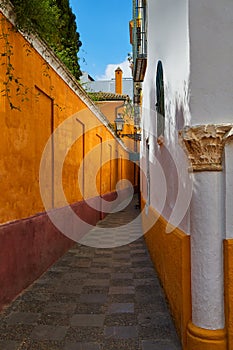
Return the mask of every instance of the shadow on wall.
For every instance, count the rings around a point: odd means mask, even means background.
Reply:
[[[175,112],[176,120],[176,129],[179,130],[183,129],[185,125],[184,126],[185,122],[184,115],[184,110],[183,105],[178,105],[177,101],[176,104],[176,108]]]

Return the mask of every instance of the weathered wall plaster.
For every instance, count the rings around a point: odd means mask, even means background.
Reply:
[[[190,99],[190,107],[192,118],[192,124],[223,123],[232,122],[233,101],[232,96],[233,86],[232,69],[233,46],[232,42],[233,28],[232,24],[233,12],[233,1],[225,0],[220,1],[216,0],[189,0],[189,7],[190,37],[190,55],[191,59],[190,72],[190,88],[191,92]]]

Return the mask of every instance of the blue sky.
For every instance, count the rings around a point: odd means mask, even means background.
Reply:
[[[132,0],[101,0],[97,1],[77,0],[70,0],[70,5],[76,17],[77,27],[80,34],[80,38],[83,44],[79,52],[81,69],[88,72],[94,79],[108,79],[114,76],[114,71],[117,66],[121,66],[124,78],[130,76],[130,70],[128,67],[127,54],[132,51],[132,50],[129,40],[129,22],[132,17]]]

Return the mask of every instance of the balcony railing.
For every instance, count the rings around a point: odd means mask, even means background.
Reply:
[[[146,9],[145,4],[143,0],[138,0],[136,10],[136,14],[137,18],[134,18],[134,29],[133,27],[134,33],[134,38],[133,42],[134,48],[134,74],[133,74],[135,83],[136,82],[142,82],[144,79],[147,63],[147,44],[146,21]]]

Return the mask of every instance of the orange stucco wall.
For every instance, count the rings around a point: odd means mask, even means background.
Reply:
[[[21,112],[10,108],[9,103],[3,92],[0,98],[0,125],[1,129],[0,166],[0,175],[1,179],[0,186],[1,193],[0,202],[0,224],[27,217],[45,211],[41,199],[39,185],[39,167],[42,154],[47,141],[51,134],[61,123],[72,115],[76,114],[83,124],[86,130],[90,129],[85,135],[85,145],[82,139],[77,140],[66,156],[63,171],[63,184],[67,199],[71,203],[76,202],[82,199],[82,195],[77,185],[77,172],[84,155],[99,143],[100,137],[104,141],[114,139],[109,131],[86,106],[85,104],[77,95],[28,43],[22,35],[13,31],[8,21],[1,21],[2,31],[7,34],[11,47],[12,53],[10,57],[11,63],[14,68],[13,75],[13,81],[10,85],[11,102],[16,106],[20,106]],[[109,178],[110,172],[108,163],[103,167],[100,193],[104,194],[114,190],[115,184],[119,177],[116,161],[112,160],[111,165],[111,182]],[[1,67],[0,74],[0,85],[2,91],[6,80],[7,58],[3,56],[0,60]],[[133,179],[133,164],[128,164],[120,174],[124,177]],[[51,199],[51,207],[63,206],[61,199],[56,197],[56,182],[54,188],[54,195]],[[22,90],[27,90],[25,96],[17,96],[15,79],[20,80]],[[125,150],[116,143],[111,151],[115,155],[115,147],[122,154],[123,158],[127,157]],[[74,129],[70,128],[61,138],[61,148],[63,139],[68,138]],[[85,186],[89,186],[86,192],[91,196],[91,189],[94,185],[85,180]],[[5,41],[0,39],[0,52],[5,52]],[[60,149],[56,149],[53,155],[55,163]],[[90,160],[85,166],[91,166]],[[24,102],[20,101],[24,97]],[[75,127],[79,127],[78,122]],[[93,162],[97,161],[94,157]]]
[[[190,250],[190,240],[188,235],[187,235],[177,228],[167,235],[166,231],[167,221],[162,217],[158,215],[154,209],[150,207],[148,216],[144,216],[143,221],[148,219],[150,215],[157,218],[156,222],[146,234],[145,239],[148,246],[151,257],[157,271],[166,294],[175,323],[178,332],[182,341],[183,349],[186,349],[186,341],[187,327],[188,323],[191,319],[191,303]],[[142,198],[142,205],[144,206],[145,202]]]
[[[108,119],[113,126],[114,126],[114,121],[116,117],[116,113],[123,113],[124,111],[124,107],[120,107],[124,104],[124,101],[122,100],[118,101],[97,101],[96,104],[100,110],[101,110],[104,115],[108,116]]]
[[[99,201],[99,194],[107,201],[114,200],[116,183],[122,178],[129,179],[133,185],[135,165],[128,161],[129,154],[114,137],[110,130],[103,124],[96,108],[82,89],[75,83],[67,83],[42,57],[25,39],[21,34],[13,30],[11,24],[0,14],[0,92],[0,126],[1,130],[0,147],[0,277],[1,284],[0,293],[0,310],[36,279],[73,244],[73,241],[64,236],[50,221],[41,198],[39,178],[39,172],[42,156],[48,140],[51,140],[48,155],[42,169],[42,174],[47,168],[46,187],[46,195],[48,199],[47,209],[58,208],[59,213],[65,205],[70,204],[74,212],[87,223],[93,225],[106,214],[90,207],[84,199],[91,198],[91,202]],[[13,67],[9,89],[10,101],[4,95],[9,64]],[[55,176],[62,156],[64,160],[61,174],[61,181]],[[9,57],[5,56],[7,40],[10,45]],[[67,149],[67,145],[74,136],[76,141]],[[10,103],[22,110],[10,109]],[[90,181],[89,175],[93,173],[95,168],[95,177]],[[78,169],[82,174],[78,185]],[[85,158],[83,171],[79,168]],[[64,192],[65,198],[61,195],[60,186]],[[65,72],[67,79],[74,79]],[[54,130],[57,136],[50,138]],[[77,93],[69,86],[75,86]],[[6,41],[1,34],[6,35]],[[123,193],[126,186],[122,186]],[[83,96],[84,102],[79,96]]]
[[[224,241],[224,268],[225,290],[225,312],[226,324],[226,328],[228,339],[228,350],[233,349],[233,239],[229,239]]]

